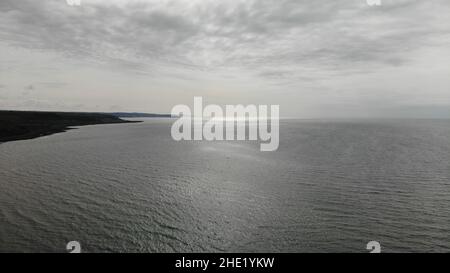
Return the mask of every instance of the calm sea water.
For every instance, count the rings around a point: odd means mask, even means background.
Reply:
[[[369,121],[310,121],[286,120],[281,122],[280,148],[277,152],[261,153],[257,142],[174,142],[170,136],[171,121],[153,119],[140,124],[128,124],[89,126],[63,133],[37,139],[0,144],[0,252],[65,252],[67,241],[80,241],[84,252],[367,252],[366,245],[372,239],[381,243],[384,252],[450,252],[450,121],[427,120]]]

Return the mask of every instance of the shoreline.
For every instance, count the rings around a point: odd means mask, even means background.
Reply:
[[[13,141],[33,139],[41,137],[65,132],[76,128],[70,128],[75,127],[90,125],[112,124],[133,123],[138,123],[142,121],[132,121],[124,120],[113,115],[102,113],[65,112],[50,112],[28,111],[6,111],[0,110],[0,144]]]

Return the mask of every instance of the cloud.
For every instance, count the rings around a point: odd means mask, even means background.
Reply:
[[[24,90],[29,91],[31,91],[35,89],[33,85],[27,85],[29,86],[25,86],[24,89]]]
[[[45,88],[55,89],[62,88],[68,85],[66,82],[40,82],[36,84],[39,86],[41,86]]]
[[[449,21],[432,14],[442,14],[450,9],[448,1],[419,1],[415,0],[393,1],[383,0],[383,6],[375,8],[367,6],[364,1],[354,0],[321,1],[291,0],[209,1],[145,1],[113,2],[84,0],[81,7],[71,7],[61,0],[40,1],[22,0],[5,0],[0,3],[1,21],[1,38],[11,44],[29,48],[55,51],[77,58],[96,58],[107,63],[140,70],[157,65],[167,65],[206,69],[229,66],[250,69],[261,67],[297,65],[325,69],[346,69],[359,65],[370,66],[389,65],[398,66],[409,62],[408,53],[429,43],[430,39],[445,34],[449,27],[435,27]]]
[[[106,69],[162,78],[163,73],[168,79],[177,78],[196,88],[196,83],[218,78],[230,83],[232,78],[247,81],[241,89],[254,82],[277,84],[284,84],[315,89],[319,87],[329,88],[341,84],[341,78],[399,68],[420,70],[424,64],[417,62],[418,52],[431,55],[435,52],[444,52],[450,40],[450,2],[446,0],[423,1],[419,0],[383,0],[381,7],[369,7],[365,0],[208,0],[148,0],[112,1],[100,0],[83,0],[81,7],[68,6],[65,0],[1,0],[0,5],[0,40],[9,47],[61,55],[70,59],[83,62],[90,67],[99,66]],[[64,88],[68,85],[49,84],[44,88]],[[56,80],[49,78],[49,83]]]

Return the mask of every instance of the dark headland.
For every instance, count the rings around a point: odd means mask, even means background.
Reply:
[[[30,139],[67,131],[71,127],[88,125],[107,124],[126,123],[137,122],[139,121],[126,121],[115,115],[102,113],[88,113],[66,112],[49,112],[27,111],[0,111],[0,143],[9,141]]]

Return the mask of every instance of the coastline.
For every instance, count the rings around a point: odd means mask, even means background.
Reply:
[[[32,139],[64,132],[73,129],[72,127],[91,125],[110,124],[133,123],[137,123],[142,121],[131,121],[125,120],[113,115],[102,113],[65,112],[50,112],[28,111],[8,111],[0,110],[0,144],[12,141]]]

